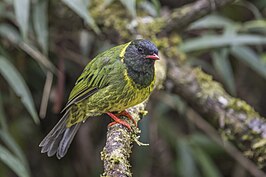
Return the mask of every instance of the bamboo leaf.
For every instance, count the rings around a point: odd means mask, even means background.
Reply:
[[[194,155],[195,156],[197,161],[198,161],[198,165],[201,167],[203,174],[204,177],[221,177],[221,175],[218,170],[217,168],[209,157],[204,151],[197,147],[196,147],[193,149]]]
[[[198,50],[202,50],[204,49],[222,47],[226,46],[239,45],[251,45],[262,44],[266,44],[266,36],[254,35],[238,34],[240,35],[210,35],[196,38],[189,40],[188,40],[182,44],[181,44],[180,48],[185,52],[190,52]]]
[[[230,51],[231,51],[232,55],[234,56],[241,61],[245,63],[256,72],[266,79],[266,65],[254,51],[248,47],[242,46],[236,46],[232,47]]]
[[[100,31],[96,24],[94,20],[91,16],[88,10],[88,1],[80,0],[63,0],[64,3],[71,9],[75,12],[82,18],[83,18],[88,25],[93,29],[96,34],[100,33]]]
[[[8,24],[1,24],[0,27],[0,36],[2,36],[2,37],[7,39],[11,41],[12,43],[17,44],[22,40],[21,37],[16,29],[12,26]]]
[[[179,140],[177,143],[176,149],[178,153],[178,158],[179,160],[177,164],[177,171],[180,176],[185,177],[198,177],[199,172],[198,172],[192,152],[190,146],[183,140]]]
[[[47,54],[48,48],[48,32],[47,15],[47,11],[48,1],[39,0],[38,3],[37,1],[33,7],[33,18],[34,24],[33,22],[35,32],[36,32],[38,42],[41,47],[43,52],[46,54]]]
[[[0,130],[0,137],[1,139],[5,144],[19,159],[24,165],[26,168],[27,164],[26,158],[23,153],[23,152],[18,145],[10,135],[7,131],[4,131]]]
[[[7,150],[4,146],[0,145],[0,160],[16,173],[17,176],[22,177],[30,177],[30,175],[28,171],[27,171],[25,167],[18,158],[17,158]]]
[[[136,16],[136,0],[120,0],[120,1],[128,10],[133,18],[137,17]]]
[[[7,59],[2,56],[0,56],[0,72],[2,75],[6,80],[17,95],[17,96],[21,97],[21,100],[25,107],[28,111],[35,122],[35,123],[39,123],[39,118],[38,118],[36,110],[35,111],[33,100],[29,90],[24,80],[20,74],[17,70]]]
[[[223,28],[227,26],[234,26],[238,24],[234,22],[229,19],[226,18],[218,15],[210,15],[198,20],[190,25],[189,29],[193,29],[210,28]]]
[[[20,30],[24,39],[28,38],[27,37],[28,28],[29,24],[29,20],[30,6],[30,0],[14,0],[13,3],[15,11],[16,19],[18,23]]]
[[[228,89],[231,94],[235,95],[236,93],[234,77],[231,65],[229,60],[228,55],[229,52],[227,48],[224,48],[218,51],[214,51],[212,54],[212,58],[214,66],[219,75],[223,81],[223,82]]]

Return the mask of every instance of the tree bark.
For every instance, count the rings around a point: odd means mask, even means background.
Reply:
[[[226,93],[220,84],[212,80],[211,76],[206,74],[198,68],[180,67],[171,65],[169,69],[168,76],[173,83],[172,91],[180,96],[194,109],[210,122],[219,132],[224,139],[230,141],[247,157],[252,160],[261,167],[265,166],[266,160],[266,119],[260,116],[252,107],[242,100],[233,97]]]
[[[191,24],[193,22],[220,8],[225,6],[227,4],[234,2],[234,0],[199,0],[197,1],[189,4],[176,9],[168,16],[164,17],[165,24],[164,27],[160,33],[161,34],[166,34],[173,31],[177,31],[180,32],[185,30],[187,26]]]

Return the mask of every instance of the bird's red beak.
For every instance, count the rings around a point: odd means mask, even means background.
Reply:
[[[149,59],[155,60],[159,60],[159,56],[158,55],[154,53],[153,55],[147,55],[146,58]]]

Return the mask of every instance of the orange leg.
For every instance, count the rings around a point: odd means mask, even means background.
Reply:
[[[126,127],[130,130],[131,130],[131,126],[129,124],[122,120],[118,118],[115,114],[109,112],[107,113],[115,122],[110,123],[108,126],[111,126],[117,123],[118,123],[125,126]]]
[[[128,112],[124,110],[125,111],[123,111],[115,115],[118,116],[122,116],[120,115],[125,116],[134,122],[134,123],[137,128],[137,123],[136,122]]]

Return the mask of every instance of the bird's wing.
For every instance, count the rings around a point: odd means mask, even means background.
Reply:
[[[117,63],[121,62],[122,58],[121,54],[124,54],[125,48],[129,45],[127,44],[125,45],[121,45],[113,48],[95,57],[85,68],[81,75],[77,80],[74,87],[71,92],[66,106],[62,111],[62,112],[68,110],[73,104],[78,103],[89,97],[101,89],[105,87],[111,82],[110,77],[113,77],[109,74],[114,70],[119,68],[116,67]]]
[[[66,106],[62,111],[68,110],[70,106],[74,104],[82,101],[95,93],[100,89],[108,85],[108,79],[106,78],[107,74],[105,68],[109,66],[111,60],[106,58],[106,60],[102,62],[102,66],[98,66],[97,61],[91,61],[87,67],[84,70],[81,75],[77,80],[74,87],[71,92]]]

